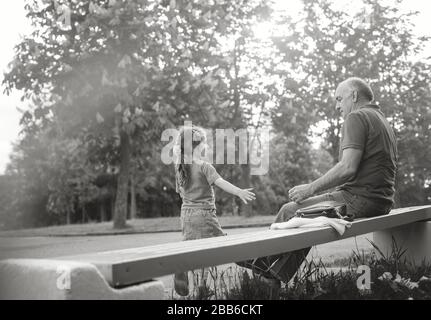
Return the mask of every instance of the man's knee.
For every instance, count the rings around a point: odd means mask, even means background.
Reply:
[[[298,210],[298,205],[294,202],[291,202],[284,204],[279,211],[276,217],[275,222],[283,222],[288,220],[294,216],[296,211]]]

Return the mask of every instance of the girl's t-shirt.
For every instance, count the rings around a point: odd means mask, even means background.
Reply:
[[[188,170],[189,178],[187,183],[182,187],[179,186],[178,181],[176,183],[176,189],[182,199],[182,208],[215,209],[215,199],[213,185],[216,180],[220,178],[220,176],[212,165],[206,162],[202,162],[200,163],[193,163],[188,165]]]

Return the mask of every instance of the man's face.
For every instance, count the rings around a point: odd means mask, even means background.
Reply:
[[[335,94],[336,106],[336,110],[340,112],[341,112],[343,119],[345,119],[349,113],[353,110],[354,104],[353,97],[353,93],[351,89],[349,87],[342,83],[337,88]]]

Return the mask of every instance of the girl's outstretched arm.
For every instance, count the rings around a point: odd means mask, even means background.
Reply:
[[[213,183],[225,191],[233,195],[238,196],[246,205],[248,200],[249,201],[255,200],[255,194],[249,190],[251,190],[254,188],[243,189],[239,188],[223,179],[224,178],[219,178]]]

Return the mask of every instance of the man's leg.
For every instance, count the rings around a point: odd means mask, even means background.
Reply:
[[[346,191],[343,194],[345,199],[347,207],[347,215],[353,218],[365,218],[377,216],[384,215],[389,213],[392,207],[392,203],[382,203],[381,201],[370,199],[357,195],[352,194]]]
[[[284,282],[289,282],[305,259],[312,247],[307,248],[285,253],[256,259],[238,263],[241,266],[253,269],[265,277],[278,279]],[[278,223],[287,221],[294,217],[297,210],[303,208],[320,203],[324,201],[333,201],[338,202],[340,206],[345,203],[341,192],[337,191],[338,192],[329,193],[309,198],[300,203],[290,202],[282,206],[277,215],[274,222]]]
[[[306,258],[311,249],[311,247],[306,248],[290,252],[284,253],[278,256],[277,260],[272,263],[270,273],[276,278],[281,280],[286,283],[290,281]],[[343,205],[345,202],[341,192],[337,191],[338,192],[329,193],[309,198],[299,204],[294,202],[289,202],[282,207],[276,217],[275,222],[277,223],[287,221],[294,217],[297,210],[303,208],[325,201],[335,201],[334,205]]]
[[[270,270],[272,276],[286,283],[292,278],[306,258],[311,248],[311,247],[306,248],[273,256],[269,259],[271,263]],[[309,198],[299,204],[294,202],[290,202],[282,206],[277,215],[274,222],[278,223],[287,221],[294,217],[297,210],[303,208],[325,201],[335,201],[333,194],[324,194]]]

